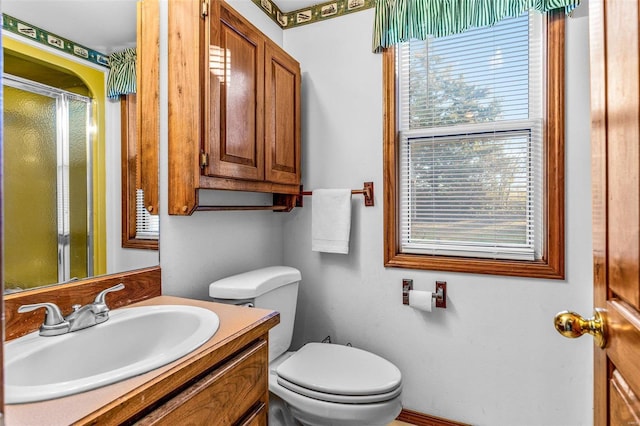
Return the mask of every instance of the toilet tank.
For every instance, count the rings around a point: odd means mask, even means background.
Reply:
[[[269,362],[287,351],[291,343],[296,310],[298,286],[301,276],[301,272],[294,268],[283,266],[274,266],[255,270],[231,276],[211,283],[209,287],[209,294],[215,302],[253,306],[278,311],[280,315],[280,323],[269,331]]]

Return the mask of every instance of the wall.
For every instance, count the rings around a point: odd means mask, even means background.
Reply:
[[[168,197],[167,193],[168,183],[167,90],[167,16],[168,2],[164,0],[161,4],[161,82],[160,103],[161,107],[160,158],[160,209],[161,213],[160,230],[160,254],[163,294],[203,299],[208,299],[208,284],[223,277],[256,268],[283,263],[283,237],[282,222],[285,214],[266,211],[214,212],[197,212],[190,216],[171,216],[167,214]],[[278,44],[282,44],[282,31],[257,7],[249,1],[235,0],[228,3],[249,19],[263,32]],[[221,191],[201,191],[201,203],[221,204],[230,203],[238,194]],[[264,196],[251,194],[243,203],[264,202]]]
[[[567,23],[567,70],[566,227],[567,280],[557,281],[394,269],[383,267],[382,150],[382,56],[370,53],[373,10],[366,11],[284,31],[284,48],[301,63],[303,74],[303,182],[306,188],[339,187],[360,188],[363,181],[373,180],[376,188],[376,207],[364,208],[361,196],[354,196],[350,252],[349,256],[311,252],[310,204],[287,215],[284,224],[284,263],[302,270],[302,278],[294,343],[298,345],[330,335],[333,342],[346,343],[373,351],[395,363],[404,375],[403,407],[409,409],[478,425],[580,425],[592,423],[592,342],[589,337],[569,342],[553,330],[552,319],[559,310],[572,309],[588,316],[592,310],[592,296],[588,52],[588,21],[583,12]],[[416,289],[433,290],[435,279],[448,281],[448,309],[426,314],[401,305],[401,278],[413,278]]]

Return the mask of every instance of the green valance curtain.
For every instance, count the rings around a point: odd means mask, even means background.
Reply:
[[[376,0],[373,42],[373,52],[380,52],[385,48],[412,39],[425,40],[429,35],[440,37],[462,32],[470,28],[491,26],[499,21],[509,17],[516,17],[528,10],[535,10],[543,13],[552,10],[562,8],[568,13],[580,4],[580,0]]]
[[[110,68],[107,80],[107,96],[110,98],[117,98],[121,95],[136,93],[136,48],[129,48],[122,51],[112,53],[109,57],[109,64]]]

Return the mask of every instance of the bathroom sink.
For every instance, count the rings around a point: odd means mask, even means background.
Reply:
[[[12,404],[41,401],[74,394],[100,387],[147,372],[167,364],[193,351],[212,337],[219,327],[219,318],[214,312],[198,307],[175,305],[152,306],[125,308],[111,311],[109,320],[90,328],[58,336],[42,337],[35,332],[9,342],[5,346],[5,403]]]

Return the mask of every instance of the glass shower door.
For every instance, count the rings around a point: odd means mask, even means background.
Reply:
[[[3,79],[4,101],[4,189],[5,290],[23,289],[85,277],[92,274],[91,213],[91,178],[90,99],[14,77],[5,75]]]

